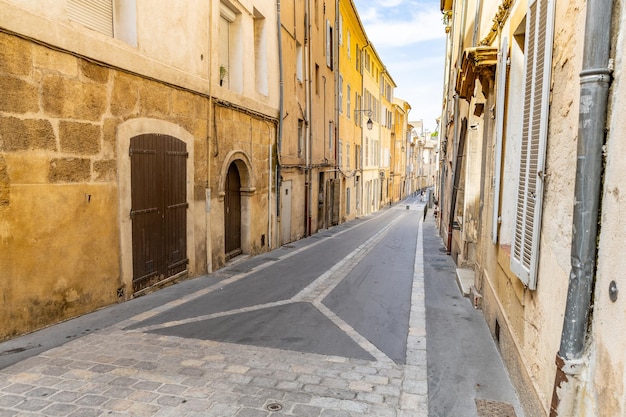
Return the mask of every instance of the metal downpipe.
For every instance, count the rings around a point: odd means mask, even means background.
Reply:
[[[599,0],[587,0],[583,61],[583,66],[580,76],[581,89],[580,96],[576,176],[571,255],[571,267],[560,347],[556,360],[557,369],[550,413],[552,417],[574,415],[577,388],[576,377],[584,366],[584,353],[596,273],[597,242],[603,171],[603,152],[611,71],[609,67],[611,20],[613,1]]]
[[[282,26],[281,17],[280,0],[276,0],[277,26],[278,53],[279,75],[279,116],[277,132],[277,148],[276,152],[277,156],[276,177],[276,210],[277,220],[280,220],[281,169],[282,139],[283,130],[284,98],[283,57],[282,50]],[[276,236],[280,237],[280,231],[277,230]],[[280,246],[280,239],[277,246]]]

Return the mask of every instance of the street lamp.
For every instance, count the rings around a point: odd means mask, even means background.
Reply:
[[[368,118],[366,125],[368,129],[368,130],[372,130],[373,126],[373,122],[371,118],[372,114],[372,111],[370,110],[356,110],[355,108],[355,120],[357,116],[356,113],[359,112],[367,112]]]

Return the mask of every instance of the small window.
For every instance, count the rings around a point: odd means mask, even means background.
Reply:
[[[108,36],[113,37],[114,32],[113,27],[113,4],[112,0],[68,0],[67,5],[67,11],[69,19],[83,25],[88,28],[104,34]]]
[[[265,96],[269,95],[268,76],[267,52],[265,24],[265,19],[255,7],[254,12],[254,22],[255,52],[255,83],[257,92]]]
[[[243,52],[241,38],[241,28],[240,13],[238,10],[232,9],[224,3],[220,3],[219,32],[218,68],[220,85],[238,92],[243,91]]]
[[[318,64],[315,64],[315,92],[318,97],[320,94],[320,68]]]
[[[343,148],[343,144],[341,139],[340,138],[338,145],[338,157],[337,164],[340,169],[343,165],[342,156]]]
[[[132,46],[137,46],[137,30],[136,5],[135,0],[67,0],[67,15],[70,20],[79,23],[88,28],[114,38],[122,41]]]
[[[340,74],[339,76],[338,87],[338,107],[339,113],[343,113],[343,78]]]
[[[333,29],[331,24],[329,20],[326,20],[326,63],[329,68],[333,70]]]
[[[302,45],[298,42],[297,41],[296,48],[296,77],[298,81],[302,82],[303,78],[303,50]]]
[[[351,115],[351,88],[349,84],[347,86],[347,91],[346,98],[347,96],[346,111],[346,116],[349,120],[351,118],[350,113]]]
[[[302,156],[304,145],[304,122],[302,119],[298,119],[298,156]]]
[[[339,15],[338,28],[339,44],[340,46],[343,45],[343,19],[342,15]]]

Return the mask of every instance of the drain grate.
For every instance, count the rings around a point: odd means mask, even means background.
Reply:
[[[482,399],[475,399],[478,417],[517,417],[514,408],[511,404],[504,402]]]
[[[278,411],[282,410],[283,406],[280,403],[274,402],[267,404],[266,409],[269,411]]]

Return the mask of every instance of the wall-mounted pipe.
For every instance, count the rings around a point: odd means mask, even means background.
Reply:
[[[277,156],[276,175],[276,211],[277,219],[280,219],[280,199],[281,193],[280,189],[281,185],[281,165],[282,143],[284,108],[284,82],[283,65],[282,42],[282,30],[281,15],[280,0],[276,0],[277,26],[278,53],[279,81],[279,116],[277,128],[277,147],[276,152]],[[276,233],[277,238],[281,233]]]
[[[571,256],[571,267],[560,347],[557,357],[557,368],[550,416],[555,417],[560,415],[569,416],[576,407],[578,386],[576,375],[584,365],[584,353],[596,273],[597,241],[603,170],[603,150],[607,113],[608,96],[611,77],[609,66],[611,23],[613,1],[599,0],[587,0],[583,58],[583,67],[580,77],[581,88],[580,96],[575,194]]]

